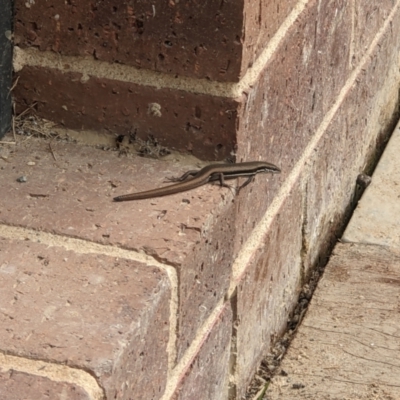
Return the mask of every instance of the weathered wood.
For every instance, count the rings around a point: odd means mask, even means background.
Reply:
[[[281,366],[288,376],[276,376],[267,393],[266,399],[319,399],[400,399],[400,251],[377,246],[354,244],[338,244],[315,293],[306,316]]]

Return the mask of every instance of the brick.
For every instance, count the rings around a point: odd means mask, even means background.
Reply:
[[[243,75],[254,63],[268,45],[271,39],[281,26],[281,25],[299,1],[297,0],[260,0],[255,7],[254,0],[244,0],[244,19],[243,26],[244,32],[243,39],[243,54],[242,67]]]
[[[13,16],[12,11],[12,3],[9,1],[4,1],[1,6],[0,15],[0,30],[2,33],[0,36],[1,57],[0,66],[0,139],[7,133],[11,126],[12,116],[12,100],[9,94],[12,86],[12,55],[13,51],[12,36],[12,20]]]
[[[264,238],[250,256],[248,264],[243,267],[243,275],[238,283],[237,292],[237,313],[236,330],[237,356],[235,376],[237,399],[241,399],[246,394],[246,389],[262,358],[270,349],[271,345],[282,333],[286,327],[287,319],[297,300],[303,277],[301,252],[302,252],[303,197],[300,184],[297,183],[285,200]]]
[[[69,128],[80,130],[92,130],[117,134],[131,134],[146,141],[149,136],[154,136],[160,144],[171,149],[192,154],[201,159],[220,160],[227,159],[234,150],[236,142],[235,132],[237,101],[232,99],[165,88],[159,88],[92,76],[83,80],[83,75],[75,72],[62,72],[56,69],[25,66],[19,73],[19,81],[14,93],[18,103],[18,112],[24,111],[29,104],[37,103],[35,107],[37,115],[62,124]]]
[[[237,241],[235,245],[235,252],[247,238],[251,230],[266,211],[278,189],[282,184],[302,155],[328,110],[336,99],[350,73],[348,58],[351,42],[351,12],[349,1],[342,7],[333,7],[333,3],[322,3],[312,0],[291,29],[260,75],[257,82],[249,93],[238,117],[238,160],[265,159],[281,166],[282,174],[271,178],[257,177],[257,185],[260,185],[260,191],[250,188],[243,194],[245,207],[249,201],[257,206],[252,208],[252,213],[246,214],[242,212],[244,206],[239,205],[237,228]],[[317,28],[314,21],[318,21]]]
[[[29,241],[24,241],[0,239],[0,284],[2,288],[0,324],[1,352],[29,359],[44,360],[50,363],[61,364],[85,371],[93,375],[104,390],[107,398],[136,399],[160,397],[165,387],[168,368],[167,344],[169,339],[170,297],[169,281],[165,273],[157,268],[124,259],[96,254],[78,254],[74,251]],[[58,384],[54,384],[54,391],[65,390],[69,392],[74,390],[73,385],[67,385],[63,388]],[[38,379],[37,385],[50,388],[53,384]]]
[[[393,2],[390,0],[383,0],[378,3],[373,0],[369,0],[356,3],[354,23],[354,47],[351,62],[354,67],[365,54],[366,51],[377,34],[382,27],[382,21],[386,20],[393,7]]]
[[[0,396],[2,399],[13,400],[47,399],[55,399],[60,398],[67,400],[91,400],[87,393],[81,388],[76,385],[63,382],[54,382],[47,378],[28,374],[16,371],[4,371],[0,373]]]
[[[200,350],[192,362],[190,368],[178,384],[178,388],[172,397],[174,400],[201,399],[226,400],[228,398],[229,372],[230,365],[229,361],[232,329],[232,311],[228,303],[226,303],[221,313],[213,326]]]
[[[25,46],[35,46],[43,50],[50,50],[65,55],[91,55],[100,60],[127,64],[142,68],[169,73],[218,80],[235,80],[240,73],[242,45],[241,40],[243,6],[242,1],[226,4],[208,0],[200,2],[191,0],[187,2],[156,0],[151,3],[139,1],[122,1],[117,4],[109,0],[100,2],[94,5],[89,0],[64,2],[63,0],[52,0],[45,3],[36,3],[26,7],[24,0],[17,0],[15,6],[16,19],[15,30],[18,44]]]
[[[20,79],[14,91],[19,111],[23,111],[27,105],[35,102],[38,115],[51,120],[58,121],[73,129],[89,129],[123,134],[132,133],[145,140],[149,134],[154,135],[161,144],[182,152],[189,152],[202,159],[224,160],[237,151],[237,159],[279,159],[288,171],[300,154],[346,80],[351,70],[348,61],[352,40],[351,3],[341,6],[338,0],[336,9],[331,3],[318,7],[317,2],[313,0],[291,28],[255,84],[247,93],[234,99],[214,94],[203,94],[169,88],[162,89],[92,76],[95,72],[88,71],[89,79],[78,72],[68,72],[68,65],[59,70],[25,66],[19,73]],[[158,104],[161,112],[151,112],[152,104]],[[281,147],[280,151],[274,158],[275,149]],[[316,29],[313,22],[317,20],[320,21]]]
[[[392,68],[398,58],[398,52],[392,49],[400,49],[400,32],[397,26],[384,36],[364,66],[362,79],[357,80],[345,97],[338,111],[321,140],[310,163],[311,169],[307,184],[307,221],[304,232],[308,250],[304,268],[309,269],[315,262],[320,254],[332,248],[342,227],[344,219],[348,218],[353,209],[356,192],[356,181],[358,174],[370,171],[370,167],[366,160],[375,160],[391,129],[391,125],[397,120],[398,94],[397,88],[400,77],[399,72]],[[325,238],[325,244],[320,241],[321,237]]]
[[[193,0],[187,2],[154,0],[152,4],[136,0],[129,2],[125,0],[117,5],[109,0],[100,2],[94,6],[88,0],[66,2],[59,0],[53,0],[42,3],[28,4],[22,0],[16,0],[15,5],[16,20],[15,25],[16,44],[25,47],[33,46],[43,51],[53,51],[63,55],[86,56],[90,55],[99,60],[111,62],[116,62],[165,73],[225,82],[237,82],[251,66],[297,2],[296,0],[276,1],[262,0],[256,8],[250,0],[233,2],[218,2],[207,0],[200,3]]]
[[[0,223],[19,226],[113,246],[117,246],[146,254],[161,262],[176,268],[179,278],[179,354],[187,348],[194,336],[196,329],[203,323],[229,286],[233,250],[234,210],[231,202],[232,192],[228,189],[208,185],[192,191],[162,198],[134,202],[114,203],[112,197],[120,194],[144,190],[164,185],[167,177],[180,176],[184,171],[197,168],[192,164],[159,161],[141,158],[119,157],[116,152],[106,152],[93,148],[55,141],[50,144],[57,161],[53,159],[48,143],[31,138],[28,142],[21,143],[2,165],[3,169],[0,175],[0,185],[3,195],[0,199]],[[22,175],[27,176],[27,182],[21,184],[15,180]],[[27,165],[28,161],[35,162],[34,166]]]

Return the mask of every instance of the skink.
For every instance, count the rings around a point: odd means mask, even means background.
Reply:
[[[114,198],[114,201],[126,201],[144,199],[165,196],[190,190],[211,182],[219,180],[221,186],[228,186],[223,181],[240,177],[248,177],[247,181],[239,188],[239,190],[245,186],[253,180],[256,174],[261,173],[279,173],[280,169],[276,166],[270,163],[261,161],[256,161],[252,162],[246,162],[234,164],[211,164],[199,170],[191,171],[187,172],[179,178],[173,180],[179,182],[171,185],[155,189],[141,192],[118,196]]]

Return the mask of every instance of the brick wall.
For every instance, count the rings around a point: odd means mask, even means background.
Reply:
[[[15,0],[15,49],[14,66],[19,79],[13,95],[20,111],[35,101],[38,115],[77,130],[90,130],[120,134],[134,133],[143,140],[153,134],[164,146],[208,160],[222,160],[235,155],[236,160],[267,160],[280,166],[283,173],[270,179],[258,179],[232,202],[221,198],[210,208],[204,208],[201,202],[184,218],[202,222],[197,240],[186,238],[180,249],[165,255],[162,251],[164,240],[180,242],[180,231],[171,237],[159,229],[157,239],[140,229],[147,221],[133,217],[137,223],[126,227],[107,212],[103,223],[122,235],[106,244],[143,252],[177,271],[176,281],[170,282],[177,294],[174,300],[166,289],[158,295],[162,300],[155,313],[159,316],[163,302],[175,302],[169,321],[174,347],[155,374],[156,383],[150,388],[153,398],[208,399],[241,398],[261,359],[286,327],[286,321],[296,302],[301,287],[311,270],[329,250],[343,226],[350,209],[358,174],[366,170],[390,131],[398,105],[400,38],[400,0],[379,2],[354,0],[246,1],[183,1],[171,0],[103,2],[51,0],[45,2]],[[106,240],[82,228],[73,234],[94,242]],[[119,390],[121,398],[135,398],[135,385]],[[164,321],[158,318],[151,338],[156,341]],[[153,353],[144,370],[151,375],[155,358]],[[107,377],[106,393],[113,393],[113,378]],[[51,231],[55,229],[45,224],[31,227]],[[68,234],[61,220],[58,234]],[[170,272],[159,279],[168,282]],[[178,222],[182,210],[173,215]]]
[[[12,78],[12,69],[11,65],[12,61],[12,27],[11,22],[12,10],[11,1],[7,0],[3,0],[0,12],[0,50],[1,48],[0,57],[0,138],[2,138],[9,128],[11,123],[11,98],[10,93]]]

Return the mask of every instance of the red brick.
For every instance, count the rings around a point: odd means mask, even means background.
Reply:
[[[237,355],[235,378],[238,399],[242,398],[251,379],[263,357],[270,349],[272,344],[282,333],[286,326],[288,316],[296,303],[303,278],[302,263],[302,256],[303,195],[301,189],[301,185],[297,183],[275,217],[265,237],[251,255],[248,264],[243,267],[243,275],[238,282],[237,295],[237,327],[236,331]]]
[[[90,55],[101,61],[116,62],[161,72],[197,78],[205,78],[217,81],[238,81],[252,64],[274,35],[297,1],[293,0],[278,1],[263,0],[255,7],[251,0],[230,2],[217,2],[210,0],[199,1],[190,0],[186,2],[155,0],[151,3],[138,1],[121,1],[117,5],[109,0],[94,5],[87,0],[66,2],[59,0],[30,4],[22,0],[15,0],[15,25],[16,43],[22,47],[32,46],[44,51],[53,51],[63,55],[85,56]]]
[[[82,82],[82,74],[43,68],[25,67],[20,72],[20,79],[14,91],[20,111],[35,101],[38,115],[62,123],[71,128],[97,130],[123,134],[134,133],[141,139],[147,139],[149,134],[154,135],[162,145],[184,152],[189,152],[202,159],[221,160],[231,157],[235,151],[239,159],[265,159],[282,164],[288,172],[342,87],[351,70],[349,59],[352,40],[352,30],[351,3],[344,5],[338,0],[334,8],[331,3],[318,6],[317,0],[313,0],[291,28],[255,84],[247,94],[235,99],[170,89],[161,89],[108,79],[92,77]],[[155,115],[148,110],[154,102],[160,105],[161,113]],[[315,28],[315,20],[320,21]]]
[[[363,79],[359,79],[351,88],[317,147],[314,158],[310,161],[311,168],[309,177],[307,181],[307,223],[305,227],[305,238],[308,244],[308,251],[305,263],[306,269],[313,265],[321,253],[331,248],[336,241],[338,229],[343,223],[344,215],[348,217],[354,206],[353,202],[356,189],[356,181],[358,174],[369,171],[371,167],[367,164],[365,160],[375,160],[387,137],[387,129],[397,121],[398,93],[396,77],[392,69],[398,59],[398,54],[392,50],[400,48],[400,30],[397,23],[382,39],[363,69]],[[320,237],[325,238],[325,243],[321,243]]]
[[[243,49],[242,72],[245,73],[247,69],[253,65],[264,49],[268,46],[269,42],[286,18],[297,4],[299,0],[260,0],[257,5],[253,0],[244,0],[244,19],[243,26],[244,30],[243,39]]]
[[[373,0],[365,0],[356,4],[354,23],[354,53],[351,60],[352,66],[356,66],[360,59],[364,56],[367,49],[379,31],[382,27],[382,22],[386,20],[393,7],[394,2],[390,0],[382,0],[378,3]]]
[[[189,192],[161,198],[134,202],[114,203],[112,197],[120,194],[148,189],[165,185],[166,177],[177,176],[196,166],[138,158],[118,157],[117,152],[106,152],[93,148],[53,141],[51,146],[57,161],[53,159],[48,142],[32,139],[20,144],[4,163],[0,179],[3,194],[0,200],[0,222],[82,239],[108,245],[113,245],[145,253],[166,264],[176,267],[179,278],[179,347],[183,352],[191,341],[196,330],[208,316],[216,304],[225,293],[229,284],[233,251],[234,211],[232,204],[225,199],[232,196],[230,189],[211,186],[206,186]],[[22,175],[27,175],[27,183],[19,183],[15,180]],[[34,161],[36,165],[28,166],[27,161]],[[44,195],[49,197],[32,197],[35,195]]]
[[[22,241],[0,239],[0,285],[2,289],[0,323],[1,352],[29,359],[45,360],[49,363],[62,364],[85,371],[96,378],[100,387],[104,388],[107,398],[139,399],[160,397],[165,387],[168,368],[167,346],[169,338],[170,300],[169,281],[165,273],[156,268],[124,259],[97,254],[82,254],[30,241]],[[63,389],[55,384],[55,391]],[[66,390],[71,391],[73,387],[67,385]],[[43,384],[39,378],[37,386]]]
[[[26,66],[19,73],[19,81],[14,93],[18,104],[18,112],[25,111],[27,104],[38,103],[35,107],[37,115],[64,125],[69,128],[81,130],[92,130],[126,135],[130,133],[143,140],[147,140],[150,135],[154,136],[161,145],[183,152],[190,153],[201,159],[220,160],[228,158],[235,149],[236,141],[236,111],[239,103],[232,99],[202,94],[196,94],[167,88],[162,89],[114,80],[92,77],[82,82],[82,74],[69,72],[63,73],[54,69],[31,67]],[[151,112],[153,103],[159,105],[156,112]]]
[[[7,400],[22,400],[43,399],[88,400],[93,399],[80,387],[76,385],[64,382],[54,382],[47,378],[35,375],[32,375],[12,370],[0,372],[0,398]]]
[[[36,3],[27,8],[25,0],[17,0],[15,6],[16,19],[15,26],[17,45],[38,47],[42,50],[50,50],[65,55],[91,55],[100,60],[129,64],[138,67],[175,74],[219,80],[236,80],[240,72],[241,65],[243,5],[241,1],[226,4],[209,0],[199,2],[194,0],[182,2],[155,0],[151,3],[137,0],[115,2],[108,0],[94,4],[87,0],[76,1],[52,0],[45,3]]]
[[[212,328],[211,332],[208,333],[204,343],[196,356],[192,362],[190,367],[179,383],[175,394],[172,398],[175,400],[200,399],[226,400],[228,398],[229,376],[230,363],[229,363],[232,328],[232,310],[227,302],[224,308]]]
[[[351,41],[351,25],[350,2],[336,13],[333,3],[320,3],[313,0],[308,5],[306,10],[291,28],[283,42],[260,75],[259,79],[247,97],[238,117],[238,160],[265,159],[280,166],[283,172],[279,175],[269,178],[257,177],[257,188],[249,186],[239,199],[237,230],[235,253],[248,236],[251,230],[265,212],[273,199],[277,190],[299,160],[325,115],[336,99],[350,73],[348,62],[348,58]],[[255,205],[249,214],[242,212],[250,203]],[[336,63],[329,67],[329,60]],[[319,21],[316,30],[314,21]]]

